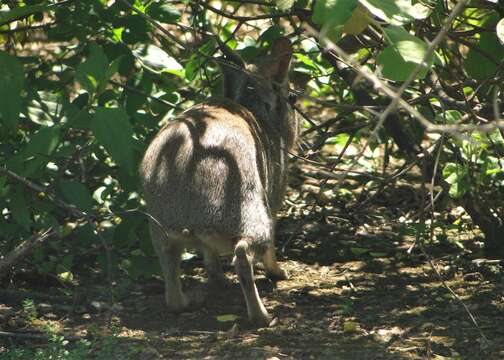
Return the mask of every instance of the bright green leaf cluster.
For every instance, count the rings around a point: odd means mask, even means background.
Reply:
[[[322,40],[326,38],[334,42],[339,41],[343,33],[356,35],[362,32],[370,25],[374,25],[383,35],[388,46],[380,52],[377,58],[377,64],[381,70],[381,74],[388,79],[396,81],[403,81],[409,78],[414,71],[416,71],[416,78],[424,78],[434,63],[435,53],[428,53],[428,46],[424,41],[409,32],[402,26],[415,20],[425,19],[431,12],[430,8],[418,2],[414,3],[410,0],[320,0],[316,2],[312,19],[317,24],[321,26],[320,36]],[[388,26],[384,27],[379,25],[376,21],[372,20],[372,15],[386,22]]]

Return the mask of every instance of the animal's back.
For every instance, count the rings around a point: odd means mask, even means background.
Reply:
[[[202,250],[206,272],[210,283],[221,284],[226,282],[218,254],[231,250],[234,254],[234,265],[245,299],[249,319],[256,325],[267,326],[271,319],[260,298],[254,282],[252,258],[262,261],[266,273],[270,278],[285,279],[286,275],[277,262],[274,247],[274,232],[275,214],[281,204],[285,190],[288,150],[294,144],[297,133],[297,122],[290,101],[287,75],[293,48],[288,38],[280,38],[272,44],[268,53],[258,57],[256,62],[247,65],[237,56],[229,56],[233,63],[223,62],[221,68],[224,100],[210,100],[192,108],[161,130],[148,148],[140,169],[140,174],[143,179],[145,199],[150,213],[152,241],[159,258],[165,281],[165,300],[169,311],[179,312],[188,308],[190,301],[183,293],[179,274],[181,257],[184,248],[195,247]]]
[[[264,195],[264,185],[260,174],[264,156],[258,143],[261,139],[256,132],[255,120],[251,113],[241,106],[229,100],[223,99],[214,99],[195,106],[167,125],[156,137],[147,150],[140,169],[149,210],[168,230],[177,232],[187,229],[193,233],[219,233],[231,236],[247,234],[257,236],[255,228],[260,228],[260,224],[269,221],[267,201]]]

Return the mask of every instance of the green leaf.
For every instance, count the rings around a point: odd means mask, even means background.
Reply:
[[[496,28],[496,34],[501,44],[504,45],[504,18],[503,18],[497,23]]]
[[[493,143],[497,146],[504,147],[504,138],[501,133],[499,129],[496,129],[486,134],[491,141]]]
[[[151,4],[147,9],[147,15],[158,21],[162,23],[169,23],[173,24],[178,22],[181,16],[180,12],[175,6],[171,4],[166,1],[158,1]]]
[[[465,69],[469,76],[478,79],[483,80],[495,75],[499,65],[498,65],[504,57],[504,46],[502,45],[497,37],[496,33],[490,32],[482,32],[477,47],[486,54],[486,56],[471,47],[464,62]]]
[[[336,144],[341,146],[345,146],[348,141],[348,140],[350,137],[350,135],[346,133],[342,133],[337,135],[336,136],[327,138],[325,142],[327,144]]]
[[[88,213],[92,210],[93,200],[89,191],[88,188],[81,183],[76,181],[68,180],[60,180],[58,183],[58,189],[62,194],[64,199],[68,202],[74,205],[79,209],[83,211]]]
[[[385,39],[390,46],[400,41],[404,41],[408,40],[422,42],[420,43],[426,44],[422,40],[411,34],[402,26],[397,26],[391,25],[383,28]]]
[[[186,80],[191,81],[193,81],[196,77],[202,66],[204,62],[204,59],[200,56],[193,55],[190,60],[186,63],[184,70]]]
[[[383,30],[387,41],[391,46],[395,47],[402,57],[407,62],[412,62],[416,64],[422,64],[429,67],[434,63],[434,54],[432,54],[422,63],[429,47],[424,41],[413,35],[400,26],[389,26]]]
[[[126,18],[126,26],[124,30],[121,35],[124,42],[128,44],[134,44],[139,42],[143,42],[145,43],[149,41],[149,35],[148,35],[151,30],[151,26],[144,18],[138,15],[131,15]]]
[[[377,57],[377,63],[381,68],[383,76],[395,81],[405,81],[418,65],[422,68],[415,78],[421,78],[425,77],[428,71],[432,66],[434,62],[434,54],[430,55],[423,63],[424,56],[427,54],[428,46],[425,42],[415,36],[408,33],[404,28],[397,26],[390,26],[384,29],[385,38],[390,45],[381,52]]]
[[[49,92],[44,91],[40,91],[33,94],[29,103],[25,114],[28,119],[37,124],[49,127],[54,125],[54,121],[53,116],[56,114],[61,113],[61,101],[60,97],[56,94]],[[58,119],[61,121],[66,121],[66,117],[64,116]]]
[[[57,278],[64,283],[66,283],[70,284],[73,282],[74,278],[73,274],[71,272],[67,271],[67,272],[58,273]]]
[[[284,11],[290,9],[293,5],[295,1],[296,0],[275,0],[276,4],[276,5],[280,10]]]
[[[440,123],[453,124],[457,124],[462,117],[462,114],[457,110],[446,110],[444,113],[436,115],[436,121]]]
[[[352,14],[358,3],[358,0],[320,0],[316,1],[312,18],[315,24],[321,25],[320,37],[322,38],[327,37],[334,42],[336,42],[340,39],[343,28],[346,22],[351,18]]]
[[[430,8],[417,1],[416,0],[414,5],[412,0],[359,0],[361,4],[365,7],[374,15],[387,22],[392,25],[401,25],[406,24],[415,20],[421,20],[427,18],[431,12]]]
[[[496,167],[495,168],[489,169],[485,171],[485,175],[492,175],[497,174],[503,171],[500,168]]]
[[[370,252],[369,254],[373,257],[378,258],[387,257],[388,255],[387,253],[383,252]]]
[[[41,129],[31,136],[28,143],[16,156],[12,157],[8,163],[8,167],[14,171],[19,172],[24,176],[30,177],[39,172],[50,160],[50,156],[58,146],[60,139],[60,129],[57,127],[52,127]]]
[[[339,25],[343,26],[345,23],[351,16],[354,9],[357,5],[357,0],[323,0],[316,2],[313,14],[312,19],[316,24],[320,25],[324,25],[329,22],[334,25]]]
[[[121,62],[124,57],[125,56],[121,55],[112,62],[108,67],[105,72],[103,77],[100,82],[99,85],[97,93],[99,94],[103,94],[106,90],[107,85],[111,77],[116,73],[117,73]]]
[[[46,4],[38,4],[36,5],[30,5],[18,7],[4,11],[0,11],[0,24],[8,23],[14,20],[28,16],[37,12],[41,12],[47,10],[50,6]]]
[[[137,247],[136,241],[140,235],[137,232],[138,228],[142,223],[145,219],[133,213],[128,213],[121,217],[121,222],[116,228],[114,232],[113,242],[114,246],[122,248],[129,248],[133,246]]]
[[[222,322],[232,322],[238,319],[239,317],[239,316],[232,314],[223,314],[225,315],[220,315],[216,317],[217,321]]]
[[[402,58],[400,53],[396,49],[392,47],[386,47],[377,57],[377,65],[381,67],[381,72],[383,76],[391,80],[396,81],[405,81],[413,71],[416,68],[417,64],[411,62],[407,62]],[[424,78],[428,70],[424,69],[418,75],[419,78]]]
[[[257,43],[261,43],[264,45],[265,43],[270,44],[270,45],[274,43],[274,41],[281,37],[284,32],[283,28],[277,25],[273,25],[268,28],[262,32],[258,39]],[[250,45],[255,47],[255,44]],[[228,35],[231,37],[232,33]]]
[[[343,32],[349,34],[355,35],[359,34],[368,26],[370,22],[370,18],[367,11],[362,5],[358,4],[353,11],[351,16],[345,24],[343,28]]]
[[[185,76],[188,81],[191,81],[195,79],[203,64],[205,63],[206,59],[201,55],[199,53],[210,56],[212,55],[216,46],[216,42],[213,38],[202,46],[200,48],[198,53],[192,55],[190,59],[185,66]]]
[[[130,258],[125,259],[121,262],[121,266],[128,274],[132,279],[137,279],[141,277],[148,278],[155,274],[159,274],[160,270],[158,262],[154,261],[149,257],[134,252],[128,257]]]
[[[447,163],[444,168],[443,171],[443,176],[445,179],[449,184],[453,184],[454,182],[458,181],[460,174],[464,174],[464,167],[461,165],[454,163]]]
[[[90,46],[90,54],[86,61],[77,66],[75,77],[82,87],[90,93],[97,91],[99,86],[105,81],[107,72],[109,66],[109,62],[102,48],[96,44],[92,43]]]
[[[414,40],[412,41],[410,40],[400,41],[394,44],[394,46],[405,61],[421,65],[425,67],[431,66],[433,63],[433,58],[427,59],[427,62],[423,62],[424,57],[427,51],[427,45],[418,38],[418,41]]]
[[[10,188],[11,187],[7,185],[7,177],[5,176],[0,176],[0,198],[4,197],[7,195]]]
[[[133,153],[133,131],[126,112],[121,108],[98,108],[96,112],[91,124],[91,128],[97,140],[107,151],[118,165],[124,168],[129,174],[133,174],[135,170],[135,163]]]
[[[155,91],[154,87],[153,76],[147,72],[141,71],[143,72],[139,72],[127,82],[128,87],[124,89],[123,96],[124,94],[124,101],[123,105],[126,111],[129,115],[134,116],[140,108],[144,107],[148,102],[146,94],[150,94]]]
[[[469,187],[466,181],[461,181],[455,183],[450,186],[449,193],[450,196],[455,199],[462,197],[469,189]]]
[[[351,321],[345,321],[343,325],[343,332],[346,333],[354,333],[358,331],[359,325],[357,322]]]
[[[354,255],[359,256],[365,254],[369,252],[369,249],[357,247],[351,247],[350,250]]]
[[[320,70],[318,66],[314,60],[303,54],[299,53],[295,53],[294,55],[296,58],[298,60],[303,64],[315,71],[318,72],[320,72]]]
[[[158,73],[165,72],[170,73],[183,78],[184,76],[184,69],[182,65],[174,58],[168,55],[165,51],[158,47],[154,45],[144,45],[133,51],[134,56],[141,61],[143,65],[151,71]]]
[[[30,213],[28,209],[30,208],[27,203],[25,197],[25,189],[21,185],[17,185],[11,196],[10,202],[10,206],[12,213],[13,218],[19,225],[28,230],[32,222],[31,220]]]
[[[55,150],[59,142],[59,137],[60,129],[57,127],[47,127],[39,130],[39,131],[32,135],[29,142],[26,147],[23,151],[23,155],[27,157],[31,157],[48,156]]]
[[[463,196],[469,189],[469,185],[467,177],[468,171],[466,167],[462,165],[454,163],[447,163],[443,170],[443,176],[446,182],[450,184],[449,195],[453,198],[459,198]]]
[[[0,51],[0,116],[2,121],[8,129],[13,130],[15,129],[18,123],[18,117],[21,110],[21,92],[23,88],[24,80],[24,73],[23,68],[17,58],[10,55],[4,51]]]

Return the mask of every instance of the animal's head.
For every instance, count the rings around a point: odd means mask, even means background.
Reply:
[[[293,108],[294,98],[289,94],[288,83],[288,72],[293,51],[291,41],[286,38],[280,38],[272,45],[267,54],[258,57],[254,63],[246,64],[236,56],[232,58],[234,62],[220,64],[223,77],[224,96],[237,102],[251,111],[258,120],[270,127],[283,138],[289,148],[294,144],[297,134],[298,126]]]

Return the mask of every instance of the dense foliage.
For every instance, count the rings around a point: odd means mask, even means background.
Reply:
[[[199,100],[219,92],[219,74],[212,58],[219,56],[222,42],[250,61],[280,35],[289,36],[296,46],[292,69],[293,92],[299,93],[298,106],[304,120],[302,144],[298,155],[316,163],[326,171],[350,173],[353,166],[369,155],[361,144],[366,144],[382,158],[382,168],[367,167],[368,175],[375,175],[359,202],[393,182],[415,167],[422,171],[425,188],[419,206],[427,212],[403,228],[426,240],[436,226],[457,226],[457,218],[439,225],[438,220],[445,220],[449,196],[454,204],[463,208],[484,233],[486,247],[491,255],[504,255],[504,167],[503,113],[504,5],[495,1],[409,0],[343,0],[211,1],[118,0],[62,1],[26,0],[4,1],[0,11],[0,124],[0,253],[7,254],[35,233],[52,230],[46,245],[34,248],[30,266],[70,281],[75,267],[99,264],[110,277],[120,269],[134,279],[159,272],[150,242],[136,170],[146,145],[162,124]],[[386,175],[391,153],[402,165],[394,175]],[[335,187],[336,197],[353,196]],[[353,144],[363,151],[344,153]]]

